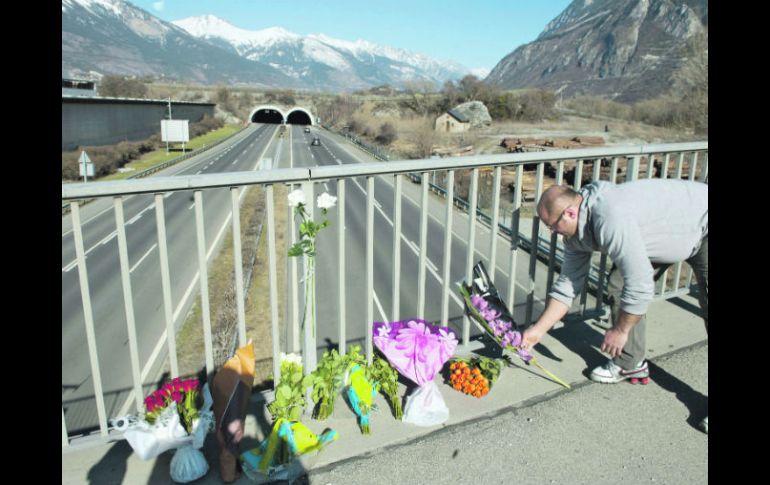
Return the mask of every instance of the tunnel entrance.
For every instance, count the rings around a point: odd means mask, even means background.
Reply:
[[[260,109],[255,112],[252,117],[250,122],[257,123],[263,123],[282,124],[284,120],[283,121],[283,116],[279,111],[270,109]]]
[[[289,113],[287,119],[287,124],[304,125],[311,125],[312,121],[310,115],[304,111],[296,110]]]

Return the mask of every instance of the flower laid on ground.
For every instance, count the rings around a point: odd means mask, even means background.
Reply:
[[[314,278],[315,274],[316,238],[319,232],[330,224],[326,217],[328,210],[336,204],[337,198],[325,192],[317,197],[317,206],[321,211],[324,219],[322,223],[317,223],[309,218],[309,214],[306,209],[306,201],[303,189],[297,189],[288,194],[289,206],[294,208],[295,217],[300,220],[300,240],[288,250],[288,256],[292,257],[307,256],[307,264],[305,270],[305,301],[303,309],[302,328],[304,329],[308,314],[308,305],[313,338],[315,337]]]
[[[433,379],[453,353],[458,343],[454,332],[448,328],[430,324],[423,320],[418,319],[393,322],[375,322],[373,330],[373,342],[396,370],[419,386],[415,392],[408,396],[404,410],[403,421],[423,426],[430,426],[447,421],[449,414],[448,409]]]
[[[368,367],[368,372],[370,380],[380,385],[380,390],[390,399],[390,403],[395,417],[398,420],[402,419],[403,413],[400,396],[398,394],[398,373],[386,360],[376,355],[373,361],[372,365]]]
[[[379,389],[379,384],[371,382],[367,377],[366,372],[366,366],[358,363],[352,363],[345,375],[345,382],[348,386],[347,395],[353,410],[359,418],[359,423],[362,434],[366,435],[370,434],[369,419],[374,397],[377,393]]]
[[[570,390],[570,385],[558,378],[541,365],[531,353],[518,347],[521,343],[521,333],[517,330],[512,330],[513,322],[500,319],[500,312],[490,308],[488,301],[478,293],[474,293],[472,288],[461,283],[460,292],[465,300],[466,311],[487,333],[496,342],[503,348],[515,353],[526,363],[535,365],[557,383]]]
[[[475,357],[469,360],[458,358],[454,358],[450,360],[450,367],[449,382],[454,389],[473,396],[479,398],[487,394],[499,375],[503,365],[502,359],[492,359],[484,357]]]
[[[290,421],[298,421],[306,406],[305,391],[312,381],[311,375],[303,376],[303,367],[301,357],[296,354],[286,354],[282,352],[280,355],[280,379],[276,388],[274,401],[267,406],[273,420],[284,419]]]
[[[325,420],[333,413],[335,400],[343,385],[343,377],[348,361],[347,356],[340,356],[335,348],[331,352],[325,351],[315,370],[311,373],[312,379],[311,385],[313,386],[312,399],[318,406],[314,417],[319,420]]]
[[[246,475],[252,480],[259,483],[284,481],[290,483],[304,474],[313,464],[313,457],[327,445],[338,438],[338,433],[332,429],[327,429],[317,436],[302,423],[297,421],[293,422],[280,418],[274,424],[270,435],[261,442],[259,446],[241,454],[239,460]],[[317,452],[313,456],[311,452]]]

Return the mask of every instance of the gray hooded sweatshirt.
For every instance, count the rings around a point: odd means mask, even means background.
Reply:
[[[654,271],[651,263],[674,263],[686,260],[697,252],[704,237],[708,235],[708,185],[700,182],[672,179],[647,179],[616,185],[603,181],[593,182],[580,189],[583,200],[580,206],[576,235],[564,239],[565,254],[560,276],[553,285],[549,296],[569,306],[581,290],[588,272],[593,251],[604,253],[616,264],[624,279],[620,305],[622,311],[637,315],[644,315],[654,293]]]

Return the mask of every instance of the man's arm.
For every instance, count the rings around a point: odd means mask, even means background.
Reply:
[[[545,334],[559,321],[565,316],[569,309],[569,306],[562,302],[553,298],[549,298],[545,309],[537,322],[525,330],[522,336],[521,349],[529,350],[538,343]]]
[[[607,353],[614,358],[621,354],[621,352],[627,341],[629,333],[634,326],[640,321],[642,315],[634,315],[621,310],[618,318],[613,327],[606,331],[604,340],[601,347],[602,351]]]

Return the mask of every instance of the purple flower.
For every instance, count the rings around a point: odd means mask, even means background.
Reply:
[[[489,308],[490,309],[483,310],[480,312],[485,319],[489,322],[496,320],[501,314],[501,313]]]
[[[528,351],[523,349],[519,349],[517,352],[518,356],[523,360],[528,363],[532,360],[533,356]]]
[[[506,334],[510,336],[509,341],[510,339],[510,345],[514,347],[518,347],[521,343],[522,339],[522,336],[520,332],[516,331],[510,331]]]
[[[488,306],[488,302],[482,297],[478,295],[474,294],[472,295],[471,296],[471,301],[474,306],[481,311],[485,310]]]

